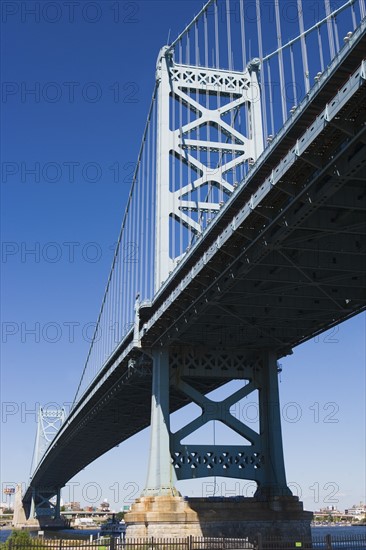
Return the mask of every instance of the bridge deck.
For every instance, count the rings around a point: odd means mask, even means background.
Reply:
[[[326,124],[303,154],[298,155],[277,183],[266,188],[266,180],[288,153],[294,150],[297,141],[360,63],[365,47],[365,32],[329,77],[289,129],[285,130],[252,173],[245,187],[239,188],[205,236],[185,259],[151,305],[141,310],[142,345],[146,348],[163,343],[276,349],[279,357],[289,352],[291,348],[364,309],[366,304],[365,286],[365,170],[366,156],[364,83],[343,107],[332,124]],[[79,471],[102,454],[147,426],[150,421],[151,365],[144,359],[129,369],[128,360],[142,356],[133,346],[131,333],[106,366],[88,393],[80,402],[59,432],[32,479],[32,486],[61,487]],[[207,392],[223,382],[213,378],[194,382]],[[171,400],[172,411],[180,408],[186,401],[175,393]],[[29,507],[32,492],[29,486],[24,499],[25,506]],[[260,202],[248,210],[246,205],[251,196]],[[185,276],[190,282],[182,285]],[[220,244],[215,244],[221,234]]]

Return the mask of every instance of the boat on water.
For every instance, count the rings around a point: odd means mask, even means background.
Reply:
[[[120,521],[116,518],[114,515],[101,525],[100,530],[99,536],[102,537],[108,536],[119,537],[124,537],[126,530],[126,526],[124,520]]]

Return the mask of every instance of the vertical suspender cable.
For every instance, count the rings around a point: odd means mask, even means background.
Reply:
[[[116,253],[115,270],[115,281],[116,287],[115,294],[116,292],[115,301],[115,314],[113,330],[114,348],[119,342],[119,329],[118,331],[119,325],[119,287],[120,283],[119,274],[119,247]]]
[[[205,67],[208,67],[209,60],[208,57],[208,50],[209,52],[208,43],[208,16],[207,9],[204,13],[204,63]]]
[[[353,31],[355,30],[357,26],[355,10],[355,4],[354,1],[351,5],[352,23],[353,27]]]
[[[121,280],[122,288],[122,325],[121,327],[122,339],[125,335],[126,315],[127,299],[127,268],[124,255],[125,255],[126,244],[127,240],[127,228],[125,227],[122,238],[120,248],[121,259],[120,259],[122,267],[122,282]]]
[[[153,279],[153,274],[150,270],[150,254],[155,254],[151,249],[150,240],[154,225],[152,222],[153,218],[153,193],[152,180],[153,182],[152,174],[150,170],[151,151],[152,141],[152,130],[153,126],[152,122],[153,116],[153,105],[149,115],[147,138],[146,172],[146,204],[145,208],[146,228],[144,259],[144,272],[143,295],[143,300],[148,300],[152,298],[150,291],[149,280]],[[153,101],[154,103],[154,96]]]
[[[116,318],[117,286],[117,258],[115,253],[113,264],[113,268],[112,288],[113,292],[112,297],[112,313],[111,318],[109,324],[110,337],[111,341],[111,346],[110,353],[113,351],[116,345],[116,337],[115,333],[116,327]]]
[[[240,0],[240,31],[242,55],[242,60],[243,72],[246,70],[247,66],[246,41],[245,36],[245,26],[244,9],[243,0]],[[245,108],[245,129],[241,132],[245,135],[248,135],[248,130],[249,126],[248,121],[248,106],[246,103]],[[244,164],[242,164],[242,169],[244,171]],[[242,171],[242,178],[244,176],[244,172]]]
[[[215,38],[215,55],[216,59],[215,66],[217,68],[219,68],[220,64],[219,55],[219,37],[218,16],[218,2],[219,1],[215,0],[214,11],[214,18]]]
[[[134,303],[133,296],[134,289],[133,266],[131,260],[131,252],[134,253],[136,243],[135,238],[135,216],[134,214],[135,198],[133,194],[130,205],[129,216],[129,240],[126,252],[125,253],[125,259],[128,266],[128,309],[127,313],[128,317],[128,331],[130,328],[132,319],[131,318],[131,314],[132,304]]]
[[[148,261],[149,231],[150,233],[149,220],[149,209],[153,207],[150,204],[149,183],[150,185],[150,144],[151,136],[150,138],[151,124],[151,111],[149,115],[146,143],[146,157],[145,180],[145,190],[144,194],[145,202],[144,210],[145,228],[144,240],[143,263],[143,277],[141,293],[142,300],[146,300],[150,298],[147,294],[147,283]]]
[[[108,336],[109,344],[108,355],[111,353],[114,346],[114,331],[115,307],[115,286],[116,282],[115,273],[115,255],[114,257],[112,271],[111,285],[110,290],[110,313],[107,325]]]
[[[264,137],[266,138],[268,134],[267,122],[266,101],[266,96],[264,82],[264,75],[263,66],[261,66],[260,71],[261,100],[263,119],[263,123]],[[259,57],[263,64],[263,45],[262,34],[261,21],[260,4],[260,0],[256,0],[256,8],[257,30],[258,35]]]
[[[126,248],[124,252],[124,261],[126,262],[127,270],[127,294],[126,299],[127,305],[126,316],[127,332],[130,328],[131,318],[131,314],[132,292],[133,292],[132,283],[131,263],[129,257],[131,249],[131,245],[133,247],[134,242],[133,237],[133,221],[132,212],[133,198],[132,196],[129,207],[128,218],[128,235],[127,239]]]
[[[117,293],[118,291],[117,304],[117,326],[116,324],[117,341],[120,342],[121,340],[121,323],[122,319],[121,312],[121,295],[122,291],[121,276],[121,248],[120,246],[118,247],[117,264],[118,268],[117,273],[118,288]]]
[[[170,152],[170,180],[171,192],[174,192],[176,189],[176,173],[175,175],[176,167],[176,158],[175,154],[176,142],[175,133],[173,133],[173,144],[172,145],[173,153]],[[172,259],[174,260],[178,255],[176,251],[176,222],[174,212],[170,221],[171,229],[171,249]],[[174,93],[169,99],[171,103],[171,123],[173,132],[175,132],[176,128],[176,101]],[[174,200],[174,207],[175,205],[175,198]]]
[[[127,257],[131,239],[131,220],[130,211],[129,209],[127,220],[127,224],[126,241],[125,246],[123,252],[123,260],[126,266],[126,285],[125,302],[126,306],[125,313],[125,335],[128,331],[129,326],[130,318],[129,320],[130,310],[130,301],[131,291],[130,287],[131,285],[130,266]]]
[[[140,213],[141,219],[139,231],[138,270],[138,284],[137,286],[141,301],[143,299],[144,285],[143,277],[145,269],[145,252],[147,228],[146,227],[146,214],[145,210],[146,200],[146,173],[147,163],[146,163],[148,144],[148,131],[146,131],[142,160],[142,164],[140,182],[140,191],[141,195],[140,204]],[[147,125],[149,126],[149,121],[147,121]]]
[[[220,67],[220,49],[219,36],[218,13],[218,0],[216,0],[215,3],[214,17],[215,31],[215,53],[216,61],[215,65],[218,70]],[[222,179],[222,158],[219,153],[218,159],[219,158],[218,164],[217,168],[219,172],[220,179]],[[219,109],[221,105],[221,99],[219,90],[217,90],[217,109]],[[221,182],[219,185],[219,202],[221,202],[223,198],[223,192]],[[221,128],[219,127],[217,128],[218,134],[218,140],[221,144]]]
[[[107,319],[107,332],[108,344],[107,357],[109,356],[112,350],[114,341],[113,336],[113,324],[114,320],[115,300],[114,301],[115,293],[115,255],[114,257],[112,271],[111,282],[109,292],[109,298],[110,308],[109,315]]]
[[[361,21],[365,16],[365,11],[366,13],[365,4],[364,0],[359,0],[360,11]]]
[[[136,289],[141,301],[143,289],[142,283],[143,265],[144,254],[143,256],[145,236],[145,218],[144,214],[145,194],[144,192],[146,175],[146,166],[147,134],[145,131],[145,136],[141,161],[140,174],[138,185],[139,192],[137,197],[138,201],[138,219],[137,230],[138,234],[136,255],[135,262],[135,269],[137,273],[136,282]]]
[[[278,56],[279,69],[280,85],[281,105],[282,111],[282,117],[283,123],[285,123],[287,116],[286,102],[285,93],[284,70],[283,59],[282,46],[281,25],[280,20],[279,5],[278,0],[275,0],[275,11],[276,23],[277,41],[277,45],[279,49]]]
[[[151,187],[151,201],[154,205],[153,217],[151,217],[150,244],[149,250],[150,256],[150,291],[149,293],[151,298],[154,296],[155,282],[155,228],[157,212],[156,211],[156,148],[157,126],[156,119],[157,121],[157,106],[156,95],[154,101],[152,108],[152,135],[151,158],[151,180],[152,178]]]
[[[106,293],[106,300],[104,309],[102,317],[103,322],[102,322],[100,338],[103,343],[103,352],[101,364],[103,364],[106,358],[108,351],[108,320],[110,313],[110,291],[109,293],[110,285],[110,278]]]
[[[102,336],[106,341],[106,348],[105,361],[110,354],[113,343],[113,341],[111,326],[113,317],[113,312],[114,306],[113,299],[114,289],[113,291],[114,283],[114,268],[112,265],[112,270],[109,288],[108,293],[108,313],[106,317],[105,329],[106,331]]]
[[[129,289],[128,284],[128,275],[129,277],[128,269],[129,267],[126,261],[126,251],[127,253],[130,237],[130,230],[129,217],[127,217],[126,222],[124,233],[123,245],[122,250],[122,258],[124,274],[123,280],[124,288],[124,301],[123,299],[124,307],[123,332],[123,336],[126,336],[127,330],[128,318],[129,312],[128,293]]]
[[[199,66],[200,62],[199,55],[199,44],[198,21],[196,21],[194,29],[195,29],[195,66]],[[197,193],[197,199],[196,197],[197,207],[197,220],[200,226],[202,232],[202,223],[199,206],[201,199],[201,186],[199,186]],[[200,147],[198,147],[197,158],[198,162],[202,161],[201,160]],[[200,93],[196,88],[196,102],[199,103]],[[197,130],[197,140],[200,140],[200,129],[198,125]],[[198,173],[194,176],[198,178]],[[198,113],[196,113],[196,117],[198,117]]]
[[[151,298],[148,293],[148,278],[149,268],[148,253],[149,249],[150,229],[150,219],[149,212],[152,207],[150,204],[150,164],[151,142],[151,131],[152,127],[151,118],[150,114],[149,126],[147,138],[146,170],[146,193],[145,216],[146,221],[145,228],[145,237],[144,260],[144,277],[143,292],[142,299],[145,300]]]
[[[196,66],[200,66],[199,46],[199,34],[198,21],[196,21],[196,23],[194,27],[195,35],[195,62]]]
[[[143,152],[140,160],[139,175],[137,185],[135,188],[135,195],[137,214],[137,220],[135,221],[136,227],[135,236],[136,234],[136,242],[134,248],[134,254],[132,259],[135,276],[135,288],[133,298],[138,292],[141,296],[140,273],[142,268],[140,256],[143,239],[143,227],[144,223],[142,207],[143,203],[143,181],[145,165],[144,161],[146,142],[146,138],[143,145]]]
[[[129,297],[129,323],[133,324],[132,323],[133,318],[132,313],[135,301],[135,285],[136,283],[135,278],[134,259],[136,251],[137,243],[136,230],[137,208],[136,192],[138,185],[138,180],[140,176],[140,172],[141,162],[139,162],[137,168],[138,170],[137,181],[133,191],[130,213],[129,213],[131,229],[131,241],[127,253],[127,261],[129,265],[129,280],[130,284]]]
[[[205,66],[208,67],[209,65],[209,56],[208,33],[208,14],[206,9],[204,16],[204,48]],[[211,171],[211,156],[210,152],[211,150],[209,145],[207,149],[206,160],[206,165],[209,171]],[[206,101],[206,107],[208,110],[210,103],[210,93],[206,87],[205,97]],[[206,138],[209,144],[210,142],[210,125],[206,125]],[[209,197],[211,193],[211,183],[209,180],[207,187],[207,191],[206,195]],[[204,225],[207,225],[207,218],[212,213],[209,211],[204,220]]]
[[[190,148],[185,149],[185,154],[187,162],[188,183],[192,181],[193,174],[194,172],[190,163],[189,157],[191,153]],[[187,32],[187,59],[186,61],[189,66],[190,64],[190,29]],[[187,120],[187,124],[190,124],[191,120],[191,112],[190,108],[186,105]],[[192,186],[190,186],[188,196],[188,200],[192,202]],[[188,236],[187,245],[190,243],[191,239],[189,234],[189,230],[187,227]],[[188,210],[191,216],[191,209]],[[189,91],[187,93],[189,96]]]
[[[105,317],[105,330],[101,337],[106,341],[106,349],[105,353],[104,360],[105,361],[110,351],[111,342],[110,341],[110,322],[112,315],[112,311],[113,303],[112,305],[113,287],[113,271],[112,271],[109,288],[107,295],[107,313]]]
[[[131,233],[131,242],[127,254],[127,261],[129,265],[130,292],[129,293],[129,322],[132,326],[133,316],[133,310],[135,302],[135,286],[136,282],[135,280],[134,259],[136,252],[137,243],[136,228],[137,209],[136,190],[138,186],[138,181],[136,186],[135,185],[131,203],[130,217]],[[138,168],[138,174],[137,178],[139,178],[139,175],[141,163],[139,161]]]
[[[240,0],[240,22],[241,38],[242,60],[243,73],[245,71],[247,64],[246,54],[245,33],[244,9],[243,4],[243,0]]]
[[[114,345],[113,332],[110,328],[110,320],[120,319],[122,325],[120,332],[124,335],[127,330],[126,324],[132,322],[134,311],[129,307],[131,292],[126,287],[125,281],[133,278],[128,277],[125,260],[132,251],[128,249],[131,220],[131,204],[137,173],[136,168],[128,199],[108,279],[92,339],[79,384],[73,401],[72,408],[74,407],[80,392],[84,390],[92,380],[91,376],[99,371]],[[146,132],[146,128],[139,155],[138,164],[141,158]],[[150,111],[153,109],[156,92],[155,88]],[[152,246],[154,242],[153,231],[150,231],[152,238]],[[118,308],[118,300],[124,305]],[[132,304],[134,307],[134,296],[132,296]],[[153,255],[151,267],[153,270]]]
[[[335,45],[336,49],[336,53],[338,53],[340,50],[340,44],[339,40],[337,20],[336,16],[331,17],[334,27]]]
[[[226,0],[226,16],[227,38],[227,45],[228,65],[229,71],[233,70],[232,50],[231,29],[231,21],[230,4],[230,0]],[[225,165],[225,160],[228,161],[228,160],[233,161],[235,154],[233,151],[232,153],[227,155],[226,160],[223,152],[222,155]],[[234,110],[231,110],[230,117],[230,125],[234,128]],[[234,101],[233,100],[233,96],[234,95],[230,94],[230,102]],[[235,176],[233,179],[233,183],[236,179],[236,168],[235,170]],[[223,201],[223,195],[222,198]]]
[[[228,67],[231,72],[233,68],[232,61],[232,50],[231,35],[231,31],[230,10],[230,0],[226,0],[226,17],[227,37],[227,41]]]
[[[296,82],[295,71],[294,56],[293,47],[291,44],[290,51],[291,69],[291,73],[293,92],[293,96],[294,106],[298,105],[297,104],[297,95]]]
[[[114,323],[113,332],[114,344],[114,348],[119,342],[119,336],[118,332],[119,322],[119,248],[116,254],[115,269],[115,304]]]
[[[108,352],[107,357],[111,352],[114,344],[113,331],[115,304],[115,256],[114,256],[112,268],[112,272],[111,283],[109,292],[110,296],[110,314],[107,320],[107,332],[109,345],[108,346]]]
[[[327,22],[328,37],[330,53],[330,59],[333,60],[335,56],[334,36],[333,35],[333,26],[331,18],[329,16],[331,12],[330,5],[330,1],[328,0],[324,0],[325,4],[325,10],[327,17],[328,17]]]
[[[141,289],[139,285],[139,276],[141,269],[140,255],[142,242],[142,236],[143,232],[142,230],[143,220],[141,211],[143,202],[142,188],[144,165],[144,157],[146,142],[146,137],[144,138],[142,155],[140,159],[139,170],[139,176],[135,190],[136,211],[137,217],[135,224],[136,227],[135,232],[136,241],[134,246],[133,255],[131,259],[134,272],[135,286],[133,294],[133,297],[135,301],[137,292],[141,294]]]
[[[324,62],[323,47],[322,43],[321,30],[319,26],[317,30],[318,40],[318,44],[319,54],[320,58],[321,72],[324,72]]]
[[[93,337],[91,347],[91,360],[93,356],[93,352],[99,351],[99,358],[98,362],[100,365],[103,361],[105,342],[104,338],[97,338],[97,334],[104,330],[104,318],[106,310],[106,294],[103,301],[100,318],[96,324],[95,334]],[[86,376],[88,375],[88,371],[86,369]]]
[[[133,310],[135,302],[135,285],[136,283],[135,278],[134,259],[136,252],[137,242],[136,229],[137,208],[136,191],[138,187],[138,183],[134,186],[134,191],[131,204],[132,208],[130,212],[131,226],[131,242],[127,254],[127,260],[129,264],[129,278],[131,282],[130,284],[129,301],[129,322],[132,326],[133,316]],[[139,174],[141,162],[138,166],[138,177],[139,179]]]
[[[116,347],[117,341],[116,333],[117,323],[117,307],[118,289],[117,287],[118,283],[117,272],[118,262],[118,258],[116,255],[114,260],[113,279],[113,308],[111,324],[110,330],[111,332],[111,341],[112,347],[111,352]]]
[[[183,124],[183,101],[181,95],[179,98],[179,128],[180,142],[182,145],[183,139],[183,134],[182,130]],[[180,148],[180,152],[179,175],[179,181],[180,195],[182,191],[183,181],[183,156],[184,154],[182,148]],[[179,255],[181,256],[183,253],[183,225],[181,219],[179,222]],[[182,43],[180,40],[179,45],[179,62],[182,63]],[[179,204],[178,207],[179,210]]]
[[[136,295],[138,291],[137,284],[138,286],[138,259],[140,242],[139,241],[139,217],[140,207],[139,200],[142,166],[142,157],[141,155],[138,165],[138,172],[136,184],[134,188],[133,207],[132,225],[133,227],[133,245],[130,251],[129,258],[131,265],[132,284],[131,301],[131,325],[134,320],[134,310]]]
[[[268,74],[269,94],[270,116],[271,124],[271,129],[270,133],[273,135],[275,134],[274,117],[273,104],[272,83],[271,74],[271,70],[270,65],[271,61],[272,60],[268,59],[268,66],[267,64],[268,70]]]
[[[304,30],[304,24],[303,11],[302,0],[297,0],[298,11],[299,17],[299,30],[301,35],[302,35],[300,40],[301,46],[302,59],[304,79],[305,88],[305,92],[308,93],[310,89],[309,74],[308,59],[307,52],[306,39],[304,35],[303,36]]]

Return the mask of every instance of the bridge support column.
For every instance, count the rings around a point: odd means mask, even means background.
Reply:
[[[61,517],[60,509],[61,507],[61,488],[33,488],[29,517],[30,521],[38,521],[41,528],[63,529],[69,524],[65,519]]]
[[[146,496],[179,495],[174,486],[176,479],[174,470],[171,463],[170,448],[169,391],[169,348],[153,349],[153,370],[151,416],[151,436],[148,473],[146,486],[143,495]]]
[[[250,350],[211,349],[187,345],[153,350],[152,408],[151,415],[151,441],[148,476],[145,490],[126,515],[127,538],[145,536],[163,537],[204,536],[248,537],[252,541],[258,533],[306,542],[311,541],[310,524],[312,513],[304,511],[298,497],[293,497],[286,483],[281,433],[277,355],[272,351]],[[175,480],[212,477],[214,476],[254,480],[258,487],[254,498],[235,497],[231,498],[182,498],[174,487]],[[182,397],[190,399],[202,409],[202,414],[172,434],[169,423],[169,384]],[[245,439],[240,445],[212,443],[208,434],[202,433],[201,438],[190,443],[186,438],[211,421],[221,422]],[[233,411],[233,406],[257,391],[260,417],[259,426],[256,431],[245,424]],[[219,380],[223,383],[233,380],[243,380],[243,385],[221,401],[215,401],[208,396]]]
[[[22,500],[22,489],[21,484],[17,484],[15,489],[14,508],[14,512],[13,517],[12,526],[16,528],[20,528],[27,524],[26,514],[25,511]]]
[[[30,512],[29,517],[32,519],[36,519],[36,492],[34,488],[32,490],[32,495],[30,508]]]
[[[61,489],[57,487],[56,500],[54,512],[54,518],[56,519],[60,519],[61,517],[61,513],[60,515],[61,509]]]
[[[263,372],[259,394],[260,432],[261,444],[263,453],[266,458],[264,462],[264,475],[255,494],[255,498],[261,498],[268,499],[278,496],[292,496],[291,490],[287,487],[283,451],[280,408],[278,378],[278,371],[277,358],[273,352],[268,352],[264,357]]]

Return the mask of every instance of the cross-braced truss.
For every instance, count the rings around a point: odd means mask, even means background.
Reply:
[[[236,417],[232,410],[234,405],[261,387],[264,367],[263,354],[257,353],[249,355],[247,352],[226,350],[219,353],[205,349],[178,348],[170,350],[171,384],[180,392],[188,397],[202,409],[201,415],[170,435],[170,444],[172,464],[178,479],[185,479],[212,476],[234,477],[262,482],[264,477],[264,466],[265,460],[263,443],[259,434]],[[246,440],[247,444],[239,445],[219,445],[187,444],[184,440],[206,424],[213,421],[218,421]],[[201,379],[208,376],[225,380],[239,378],[248,381],[245,385],[221,401],[214,401],[195,389],[187,380]]]
[[[155,289],[159,288],[179,259],[191,245],[195,237],[201,234],[213,216],[233,192],[240,178],[240,168],[246,163],[252,164],[263,151],[262,123],[259,88],[257,75],[260,65],[258,60],[253,60],[244,73],[177,64],[164,48],[160,54],[157,67],[157,80],[159,84],[158,104],[157,199],[157,224]],[[247,129],[245,136],[242,127]],[[242,117],[243,123],[237,124]],[[182,228],[186,231],[183,237]]]
[[[46,451],[50,443],[57,433],[66,418],[66,413],[64,408],[60,409],[45,409],[41,407],[39,411],[38,418],[36,441],[33,460],[33,471],[36,469],[42,457]]]

